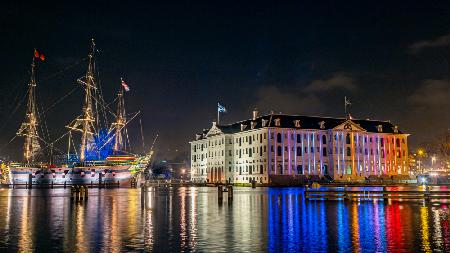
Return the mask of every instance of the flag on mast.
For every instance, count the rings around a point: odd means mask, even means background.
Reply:
[[[349,99],[347,99],[346,95],[345,98],[345,105],[348,106],[346,105],[351,105],[351,103]]]
[[[226,108],[224,106],[219,103],[218,104],[218,112],[223,112],[221,113],[227,112]]]
[[[130,89],[130,88],[121,77],[121,84],[122,86],[125,90],[126,91],[128,92]]]

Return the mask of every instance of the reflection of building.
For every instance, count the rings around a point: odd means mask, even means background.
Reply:
[[[407,139],[408,134],[403,133],[394,125],[387,121],[359,120],[350,118],[332,118],[274,114],[259,116],[254,110],[253,118],[228,125],[217,125],[214,121],[211,128],[196,135],[196,139],[191,142],[191,176],[193,181],[200,182],[222,182],[245,183],[255,180],[259,183],[267,183],[277,178],[292,178],[292,176],[312,176],[316,177],[329,176],[335,180],[362,179],[371,175],[407,175],[409,171]]]

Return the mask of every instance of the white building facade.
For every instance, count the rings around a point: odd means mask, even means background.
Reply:
[[[259,116],[254,112],[253,118],[248,120],[222,126],[214,123],[210,129],[196,135],[196,139],[191,142],[191,178],[193,182],[222,183],[248,183],[254,181],[260,184],[267,184],[277,182],[287,183],[297,180],[303,181],[324,178],[336,180],[364,180],[370,177],[396,177],[409,174],[407,139],[408,134],[404,134],[394,125],[387,121],[359,120],[348,118],[333,118],[275,114]]]

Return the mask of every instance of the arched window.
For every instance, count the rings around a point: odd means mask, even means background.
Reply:
[[[281,164],[278,164],[277,169],[277,174],[283,174],[283,169]]]
[[[279,146],[277,148],[277,155],[280,156],[282,155],[282,148],[283,147]]]
[[[280,143],[282,142],[282,137],[281,133],[278,133],[277,136],[277,142]]]

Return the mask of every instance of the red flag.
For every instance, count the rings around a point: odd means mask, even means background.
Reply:
[[[34,53],[35,58],[39,58],[39,54],[37,50],[35,48]]]
[[[122,85],[125,90],[125,91],[129,91],[130,89],[128,85],[123,81],[123,80],[122,78],[121,83]]]
[[[40,58],[43,62],[45,59],[45,58],[44,54],[41,53],[40,56]]]

